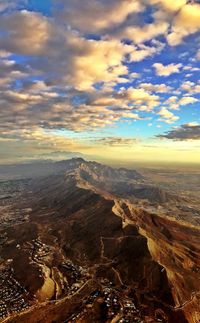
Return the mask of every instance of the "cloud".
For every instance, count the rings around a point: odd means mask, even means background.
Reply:
[[[135,88],[131,86],[127,88],[122,88],[118,91],[112,91],[114,90],[102,92],[94,91],[87,95],[87,104],[94,106],[108,107],[110,112],[110,110],[119,111],[123,111],[121,110],[128,111],[134,109],[140,110],[141,105],[145,105],[147,110],[150,110],[159,105],[160,101],[160,96],[156,95],[150,93],[141,88]]]
[[[62,4],[62,13],[59,12],[59,19],[69,24],[71,28],[76,29],[82,32],[88,33],[93,32],[99,32],[105,29],[121,24],[130,14],[140,12],[144,9],[140,1],[136,0],[128,1],[130,0],[112,0],[108,1],[102,0],[72,0],[58,0],[60,1],[55,1],[55,5],[59,5]]]
[[[51,25],[45,17],[38,13],[30,12],[23,10],[23,11],[11,13],[10,15],[5,15],[1,16],[0,23],[0,49],[20,54],[31,55],[46,55],[46,47],[47,43],[50,38],[52,30],[51,29]]]
[[[159,105],[159,103],[160,97],[157,95],[151,94],[141,88],[136,88],[130,87],[126,90],[127,89],[123,89],[118,93],[117,97],[121,98],[122,100],[126,100],[131,104],[139,109],[143,105],[145,105],[147,111],[148,111]]]
[[[105,138],[96,139],[95,142],[102,145],[115,146],[129,146],[129,147],[137,144],[138,140],[134,138],[118,137],[103,137]]]
[[[40,12],[28,11],[24,9],[24,2],[14,1],[0,1],[2,13],[0,21],[0,88],[1,130],[3,140],[19,140],[39,142],[41,147],[43,139],[47,144],[46,132],[50,131],[53,135],[59,130],[74,132],[80,132],[101,130],[105,127],[113,127],[119,121],[132,123],[137,120],[150,120],[151,116],[156,114],[162,121],[169,123],[175,122],[178,118],[169,109],[176,109],[183,104],[197,102],[192,93],[197,94],[199,84],[185,84],[178,90],[187,92],[179,101],[171,96],[167,101],[165,93],[179,95],[176,90],[176,84],[154,82],[151,67],[152,63],[146,65],[139,63],[148,58],[152,62],[152,57],[164,50],[166,45],[165,38],[169,32],[173,32],[184,3],[180,0],[175,1],[155,0],[146,1],[112,0],[77,0],[54,1],[54,10],[51,16],[45,16]],[[181,71],[182,65],[175,60],[170,65],[163,65],[162,61],[153,65],[158,76],[167,76]],[[146,14],[151,4],[151,20],[146,20]],[[191,60],[189,71],[193,71],[194,65]],[[160,109],[161,102],[170,106]],[[57,138],[57,145],[61,140]]]
[[[155,68],[156,72],[157,75],[160,76],[168,76],[175,73],[179,73],[180,71],[181,66],[182,68],[182,64],[176,64],[172,63],[168,65],[164,65],[161,63],[154,63],[153,66]]]
[[[139,78],[141,77],[141,74],[136,72],[131,72],[133,73],[129,74],[130,79]]]
[[[139,115],[128,106],[133,100],[128,93],[123,94],[112,92],[110,94],[96,91],[87,94],[73,90],[65,96],[60,96],[54,92],[54,88],[48,86],[42,82],[36,84],[27,84],[23,91],[16,92],[12,90],[8,90],[1,93],[0,108],[1,106],[1,132],[4,136],[12,134],[20,130],[22,134],[26,134],[28,129],[32,130],[36,129],[66,129],[77,132],[88,130],[92,130],[105,127],[107,125],[112,125],[120,119],[132,120],[137,120],[141,119]],[[78,103],[71,104],[74,100]],[[28,131],[28,132],[31,137],[31,131]],[[135,100],[139,98],[135,96]],[[149,94],[149,101],[151,97]]]
[[[179,119],[179,117],[174,115],[172,112],[167,109],[167,108],[164,107],[160,109],[158,113],[159,116],[160,114],[161,118],[160,117],[159,121],[163,121],[170,124],[171,123],[173,123]]]
[[[177,110],[179,110],[179,106],[180,107],[178,103],[178,97],[176,96],[171,96],[163,103],[166,105],[168,105],[168,109]]]
[[[85,151],[90,152],[91,146],[83,136],[80,138],[71,137],[61,133],[61,134],[39,128],[33,128],[25,130],[19,129],[16,131],[12,131],[4,137],[1,137],[1,160],[6,162],[11,161],[12,163],[16,160],[20,161],[26,159],[32,159],[51,158],[55,159],[64,158],[69,158],[79,154],[73,152],[80,151]],[[2,138],[5,140],[2,142]]]
[[[128,74],[127,68],[124,63],[125,56],[134,49],[130,46],[123,44],[118,40],[91,40],[81,37],[79,34],[55,24],[53,19],[47,18],[38,13],[25,11],[22,11],[3,16],[0,21],[0,50],[11,52],[17,54],[35,56],[35,59],[29,61],[29,65],[33,72],[48,77],[50,82],[61,84],[64,83],[77,88],[86,90],[92,87],[94,83],[101,82],[123,82],[126,80],[120,76]]]
[[[136,48],[136,46],[133,46],[129,54],[129,58],[131,62],[138,62],[142,61],[148,57],[150,56],[154,56],[155,54],[159,54],[163,49],[165,46],[164,44],[158,41],[152,41],[151,44],[151,46],[147,46],[143,44],[139,44]]]
[[[25,7],[26,4],[27,6],[27,0],[0,0],[0,12],[1,14],[6,12],[11,11],[18,9],[21,9]]]
[[[123,29],[122,30],[119,34],[120,37],[123,38],[127,38],[131,40],[136,44],[140,44],[153,39],[160,35],[164,35],[167,30],[169,26],[167,22],[160,22],[162,23],[157,23],[147,24],[143,26],[129,26]]]
[[[165,104],[172,104],[176,103],[178,99],[177,96],[170,96],[165,102]]]
[[[200,92],[200,85],[199,83],[197,84],[193,82],[189,81],[186,81],[181,85],[180,89],[191,94],[199,94]]]
[[[175,12],[181,9],[187,2],[187,0],[175,0],[177,1],[171,0],[150,0],[150,3],[153,5],[158,5],[163,8],[169,11],[174,12]]]
[[[179,105],[185,105],[192,104],[199,101],[198,100],[198,99],[195,98],[190,96],[186,96],[186,97],[181,98],[179,102]]]
[[[200,48],[197,52],[196,56],[197,60],[200,60]]]
[[[167,37],[168,43],[172,46],[176,46],[180,44],[187,35],[193,34],[200,30],[200,4],[196,3],[189,3],[184,5],[183,5],[177,15],[175,16],[171,30]]]
[[[12,82],[22,79],[28,75],[28,69],[25,67],[17,63],[13,60],[6,58],[0,60],[0,90],[4,90],[9,87]]]
[[[126,66],[122,62],[124,57],[131,49],[130,47],[122,44],[118,41],[113,40],[107,41],[82,41],[77,39],[77,46],[82,48],[80,50],[84,52],[76,55],[72,58],[72,67],[73,69],[71,79],[69,78],[70,83],[75,84],[76,87],[83,90],[88,89],[95,83],[103,81],[106,82],[123,82],[123,78],[120,79],[121,76],[128,74],[128,70]]]
[[[159,84],[145,83],[141,83],[140,86],[142,88],[145,90],[152,92],[165,93],[169,93],[172,89],[171,87],[166,85],[167,84]]]
[[[160,139],[164,138],[176,141],[199,140],[200,140],[200,126],[198,123],[194,122],[195,123],[190,123],[181,125],[180,127],[174,128],[166,133],[158,136],[156,137],[162,138]]]

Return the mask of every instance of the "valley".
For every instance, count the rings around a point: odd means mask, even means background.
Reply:
[[[6,183],[4,178],[2,193],[0,240],[0,272],[10,272],[16,284],[5,286],[6,282],[0,283],[0,293],[7,289],[9,296],[1,301],[0,310],[1,321],[13,323],[24,322],[36,323],[103,322],[147,322],[198,323],[200,319],[200,250],[199,203],[195,193],[192,201],[175,190],[171,191],[162,188],[155,182],[150,183],[145,174],[135,170],[116,169],[78,158],[54,164],[52,172],[44,175],[18,179],[16,183],[9,179]],[[12,305],[12,294],[19,300]]]

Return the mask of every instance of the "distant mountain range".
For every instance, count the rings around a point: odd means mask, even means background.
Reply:
[[[96,162],[86,161],[82,158],[72,158],[72,159],[51,163],[42,164],[41,169],[38,164],[36,168],[34,168],[35,173],[39,168],[40,179],[31,181],[35,189],[43,190],[40,188],[46,186],[45,193],[46,195],[46,190],[53,190],[53,194],[62,196],[67,188],[67,183],[69,179],[73,179],[77,186],[88,188],[96,192],[99,192],[105,196],[109,194],[119,197],[126,198],[130,198],[149,201],[151,203],[158,203],[160,204],[174,202],[180,202],[181,198],[176,195],[153,184],[148,182],[148,180],[136,170],[121,168],[113,168]],[[33,173],[33,165],[23,165],[22,168],[26,167],[26,172],[28,172],[28,166]],[[48,192],[48,196],[50,196],[50,192]],[[40,177],[42,172],[42,178]]]

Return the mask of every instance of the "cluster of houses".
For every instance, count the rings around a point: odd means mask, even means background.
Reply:
[[[94,309],[96,303],[101,303],[103,308],[104,316],[104,320],[110,322],[114,320],[119,323],[134,323],[132,322],[140,323],[144,323],[140,310],[136,306],[132,298],[127,297],[123,292],[115,288],[112,283],[105,279],[104,285],[102,289],[98,289],[93,292],[87,299],[84,303],[80,310],[73,314],[67,322],[68,323],[76,322],[78,319],[82,319],[85,315],[89,315],[90,310]]]
[[[14,275],[14,271],[12,267],[7,267],[9,268],[2,268],[0,271],[0,319],[4,318],[10,314],[21,312],[29,307],[29,305],[26,299],[27,292],[25,288],[15,279]]]
[[[42,242],[39,238],[38,238],[33,241],[33,249],[32,247],[33,255],[33,260],[36,262],[41,262],[44,257],[48,256],[48,255],[50,251],[50,247]]]
[[[77,290],[81,288],[81,287],[88,279],[90,275],[88,273],[87,269],[81,266],[76,265],[70,260],[68,260],[63,263],[62,264],[61,266],[64,271],[64,274],[68,283],[68,290],[67,292],[68,296],[73,295]]]

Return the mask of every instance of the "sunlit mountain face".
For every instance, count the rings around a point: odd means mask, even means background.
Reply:
[[[175,0],[44,0],[0,0],[0,95],[1,117],[1,160],[2,164],[39,159],[62,159],[83,156],[90,159],[119,164],[163,162],[170,163],[200,163],[200,136],[199,111],[200,89],[200,1]]]

